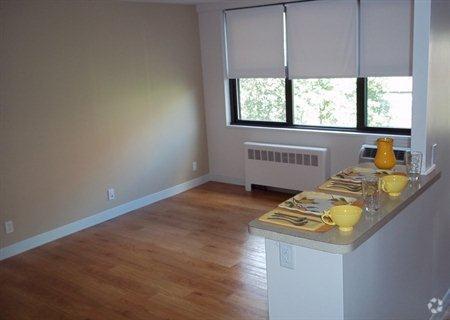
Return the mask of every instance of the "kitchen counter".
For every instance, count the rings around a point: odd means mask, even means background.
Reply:
[[[383,319],[424,319],[429,317],[428,302],[432,294],[432,270],[434,234],[433,229],[436,213],[436,202],[440,200],[441,195],[437,181],[441,175],[439,171],[435,170],[428,175],[420,177],[419,181],[409,185],[399,197],[393,198],[382,192],[381,209],[373,215],[364,211],[361,219],[351,232],[342,232],[335,228],[323,233],[309,232],[255,220],[250,222],[249,229],[251,234],[265,237],[265,245],[269,314],[270,320],[287,319],[338,319],[342,320]]]
[[[382,192],[381,207],[379,211],[372,214],[364,212],[359,222],[351,232],[342,232],[336,227],[327,232],[321,233],[303,231],[268,223],[255,219],[249,223],[249,230],[251,234],[264,237],[271,240],[280,241],[291,244],[304,247],[332,253],[344,254],[353,251],[368,239],[381,228],[398,215],[407,206],[439,179],[440,175],[440,171],[435,170],[427,176],[421,176],[418,182],[412,183],[402,192],[401,196],[393,198]]]

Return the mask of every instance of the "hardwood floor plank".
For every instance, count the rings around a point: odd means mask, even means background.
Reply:
[[[290,195],[259,190],[249,193],[243,187],[211,182],[186,192],[85,230],[0,262],[0,319],[106,319],[110,320],[137,319],[219,319],[267,319],[267,303],[264,240],[248,235],[247,223],[286,199]]]

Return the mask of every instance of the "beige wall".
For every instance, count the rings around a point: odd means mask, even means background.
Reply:
[[[0,158],[1,188],[0,192],[1,248],[21,240],[104,210],[192,179],[208,172],[208,165],[203,108],[201,69],[197,16],[195,7],[107,1],[34,1],[1,0],[0,26],[1,30],[0,85],[1,126],[0,131]],[[16,231],[9,235],[4,234],[3,223],[7,220],[14,220]],[[106,189],[110,185],[117,191],[117,200],[106,202]],[[198,172],[192,172],[193,160],[198,160]]]

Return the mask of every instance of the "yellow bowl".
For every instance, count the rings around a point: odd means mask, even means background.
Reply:
[[[326,210],[324,214],[322,214],[321,218],[324,223],[330,225],[337,225],[341,231],[349,231],[353,230],[353,226],[357,224],[361,217],[362,209],[359,207],[351,205],[341,205],[337,206],[330,207],[330,210]]]
[[[381,186],[382,190],[390,195],[390,196],[395,197],[400,196],[401,193],[408,183],[409,180],[407,176],[402,175],[388,175],[381,178]]]

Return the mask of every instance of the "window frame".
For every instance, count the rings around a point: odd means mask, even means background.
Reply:
[[[263,127],[288,128],[315,130],[336,131],[349,132],[372,133],[404,135],[411,135],[411,129],[399,128],[373,127],[367,126],[367,78],[358,77],[356,83],[356,109],[357,121],[356,128],[346,127],[319,126],[303,125],[293,124],[293,87],[291,79],[285,78],[286,122],[261,121],[255,120],[241,120],[239,115],[240,111],[239,102],[240,102],[239,91],[239,79],[229,79],[230,105],[231,125]]]

